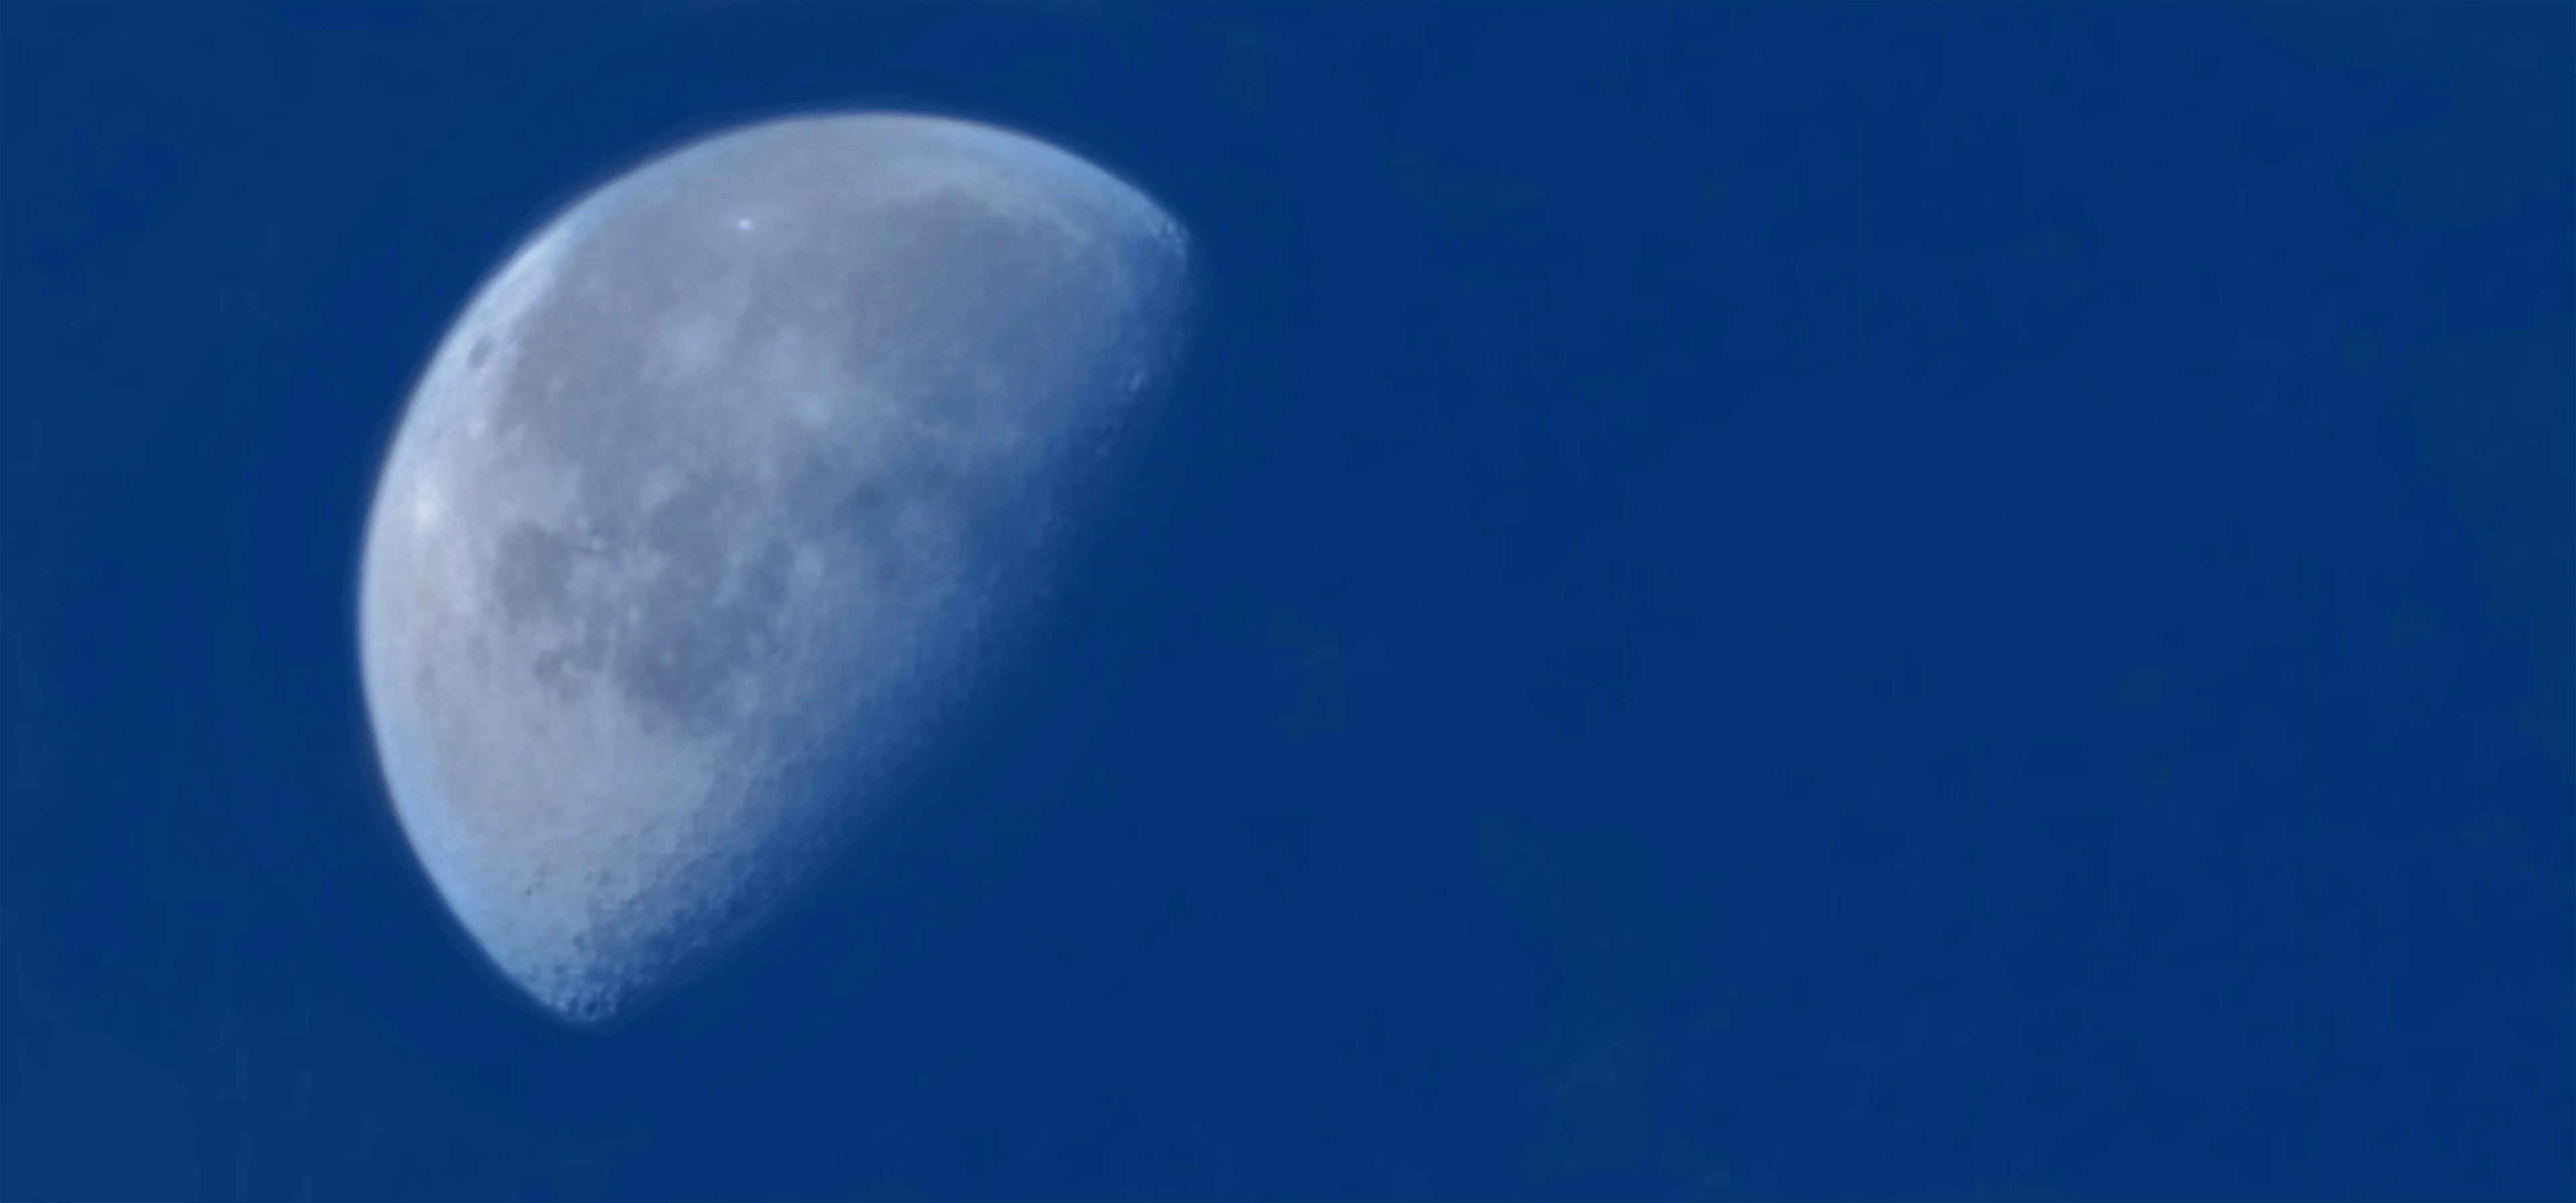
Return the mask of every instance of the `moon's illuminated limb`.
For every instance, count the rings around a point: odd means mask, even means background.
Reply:
[[[360,638],[366,693],[395,808],[427,871],[459,919],[508,975],[548,1008],[577,1020],[607,1016],[738,932],[806,868],[873,779],[968,676],[976,647],[1038,573],[1052,530],[1173,354],[1187,283],[1185,236],[1139,191],[1064,151],[988,126],[912,115],[855,114],[774,120],[684,147],[602,187],[539,232],[479,291],[442,342],[410,403],[377,490],[361,573]]]

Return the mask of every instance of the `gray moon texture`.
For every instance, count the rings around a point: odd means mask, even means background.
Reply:
[[[1190,277],[1185,232],[1149,196],[1074,155],[1010,131],[952,119],[866,112],[773,119],[690,144],[602,185],[538,231],[474,295],[433,354],[395,434],[367,524],[357,615],[365,694],[393,806],[422,866],[458,920],[512,982],[560,1017],[587,1022],[619,1014],[736,939],[817,867],[898,766],[964,698],[1010,624],[1043,592],[1060,539],[1144,415],[1178,351]]]

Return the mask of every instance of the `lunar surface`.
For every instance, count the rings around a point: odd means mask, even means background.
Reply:
[[[410,401],[377,488],[361,569],[359,633],[366,697],[394,806],[424,868],[458,919],[508,977],[555,1014],[585,1022],[616,1014],[723,947],[812,871],[900,759],[930,735],[1045,578],[1050,551],[1172,365],[1189,282],[1184,231],[1145,194],[1065,151],[991,126],[901,114],[846,114],[767,121],[686,146],[605,184],[538,232],[482,287],[444,338]]]

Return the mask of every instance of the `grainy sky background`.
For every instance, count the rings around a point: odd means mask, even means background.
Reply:
[[[0,1181],[13,1198],[2548,1198],[2576,1192],[2576,73],[2568,5],[1538,6],[14,5],[0,15]],[[799,107],[925,107],[1029,130],[1143,185],[1193,229],[1206,293],[1182,388],[1026,647],[820,889],[713,970],[606,1034],[552,1024],[487,969],[441,909],[388,816],[356,684],[352,598],[361,517],[398,406],[441,329],[509,245],[586,187],[683,137]]]

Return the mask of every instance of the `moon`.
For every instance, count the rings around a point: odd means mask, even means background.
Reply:
[[[365,696],[393,808],[422,866],[455,917],[510,980],[555,1015],[586,1023],[626,1011],[738,938],[812,873],[906,755],[937,731],[1049,578],[1051,555],[1147,412],[1177,356],[1191,273],[1186,232],[1146,194],[1069,152],[994,126],[905,113],[800,116],[754,124],[684,146],[602,185],[536,232],[475,294],[437,347],[408,404],[377,484],[360,567],[358,638]]]

